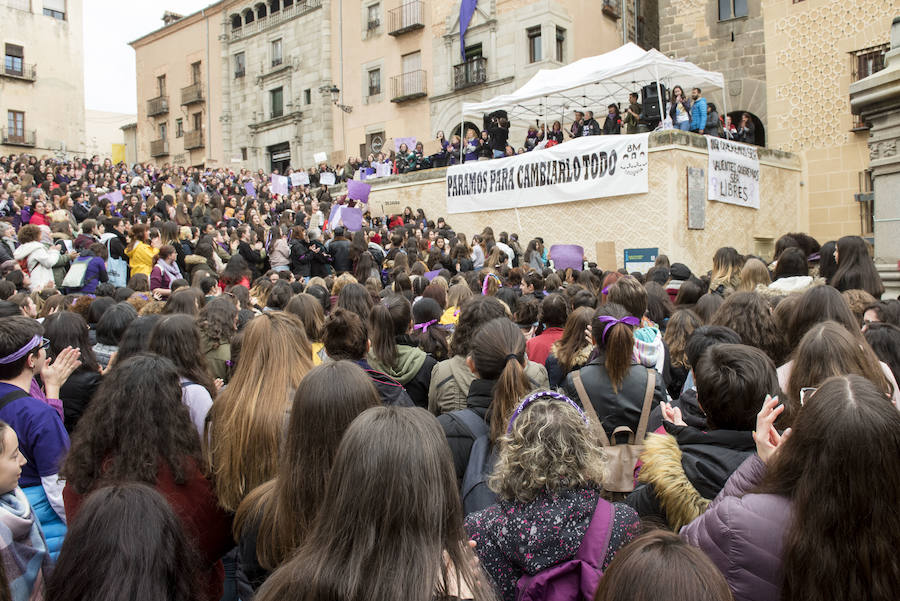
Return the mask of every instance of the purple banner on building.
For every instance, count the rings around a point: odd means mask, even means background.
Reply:
[[[460,14],[459,18],[460,32],[460,50],[463,61],[466,61],[465,44],[465,35],[476,8],[477,0],[462,0],[460,6]]]

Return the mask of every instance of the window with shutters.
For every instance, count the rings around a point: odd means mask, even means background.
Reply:
[[[4,68],[6,73],[10,75],[22,76],[24,73],[24,65],[23,61],[24,55],[23,48],[24,47],[12,44],[5,44]]]
[[[65,20],[66,16],[66,0],[43,0],[43,14],[59,20]]]

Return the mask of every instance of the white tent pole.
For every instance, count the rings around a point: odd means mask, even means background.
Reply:
[[[459,152],[460,152],[459,163],[462,164],[464,155],[463,153],[465,136],[464,125],[464,109],[461,103],[461,123],[460,138],[461,140]]]
[[[657,94],[659,101],[659,109],[661,122],[664,121],[664,111],[663,100],[660,86],[659,81],[658,70],[658,66],[655,66],[654,69],[656,78],[656,82]]]

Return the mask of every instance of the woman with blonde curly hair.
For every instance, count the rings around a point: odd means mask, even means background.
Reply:
[[[572,560],[577,552],[582,559],[592,542],[596,555],[589,558],[601,574],[619,550],[638,534],[640,523],[636,511],[623,504],[603,500],[601,484],[605,469],[605,459],[599,442],[589,428],[587,418],[575,402],[564,395],[546,390],[528,395],[515,410],[500,441],[499,454],[488,486],[498,494],[498,504],[467,516],[465,524],[470,538],[476,542],[476,552],[499,597],[505,601],[516,601],[518,586],[524,585],[529,577],[561,563]]]

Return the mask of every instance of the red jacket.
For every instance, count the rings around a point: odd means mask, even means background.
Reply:
[[[168,465],[161,460],[156,485],[157,491],[161,493],[184,524],[187,536],[194,544],[201,561],[201,587],[207,592],[204,598],[208,601],[218,601],[223,595],[224,568],[220,558],[235,546],[232,536],[232,516],[219,507],[212,485],[204,476],[195,464],[191,465],[184,484],[176,485]],[[71,485],[67,484],[62,492],[67,519],[70,524],[77,514],[84,499]]]
[[[539,335],[527,341],[526,346],[526,350],[529,360],[544,365],[550,353],[551,346],[562,337],[563,332],[563,328],[559,327],[548,327]]]

